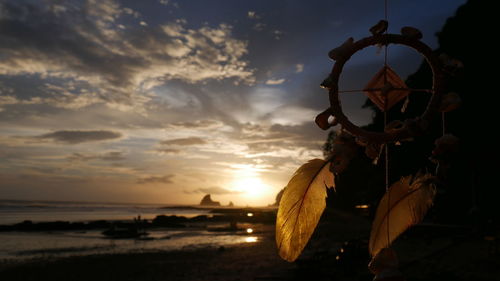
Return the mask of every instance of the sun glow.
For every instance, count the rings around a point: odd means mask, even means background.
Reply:
[[[254,243],[258,241],[258,238],[253,236],[249,236],[251,237],[245,237],[245,242],[250,243]]]
[[[259,178],[242,178],[240,179],[236,179],[234,182],[234,186],[235,190],[236,190],[243,193],[247,196],[252,197],[259,197],[266,191],[267,187]]]
[[[259,175],[258,170],[250,166],[245,166],[239,168],[235,174],[234,179],[232,183],[232,189],[238,192],[241,192],[244,196],[252,198],[258,198],[264,196],[268,192],[270,192],[270,187],[262,181]]]

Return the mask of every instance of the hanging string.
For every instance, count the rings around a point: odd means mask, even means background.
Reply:
[[[387,0],[384,0],[384,19],[387,23],[388,21],[387,2]],[[387,48],[388,46],[386,42],[384,50],[384,67],[387,67],[387,57],[388,53]],[[386,71],[384,71],[384,80],[386,80]],[[388,29],[386,29],[385,32],[386,35],[388,33]]]
[[[386,143],[385,146],[385,189],[388,197],[387,206],[387,210],[389,210],[391,205],[391,196],[389,184],[389,143]],[[387,245],[389,248],[390,240],[390,212],[388,212],[387,215]],[[387,113],[388,112],[384,111],[384,130],[387,123]]]
[[[387,193],[389,190],[389,158],[388,147],[388,143],[386,143],[385,146],[385,187]],[[384,112],[384,128],[386,123],[387,125],[387,112]]]
[[[441,113],[442,123],[442,135],[444,136],[446,132],[446,127],[445,116],[445,112],[443,112]]]
[[[387,205],[389,211],[390,208],[390,203],[389,180],[389,143],[385,143],[385,187],[388,198]],[[387,66],[388,56],[388,45],[385,41],[384,54],[384,87],[387,83],[387,70],[388,64]],[[390,211],[387,218],[387,245],[389,248],[390,238]],[[384,18],[387,23],[388,21],[387,4],[387,0],[384,0]],[[387,110],[384,110],[384,131],[387,125]],[[388,94],[385,98],[385,104],[387,105]],[[386,29],[385,33],[387,34],[388,30]]]

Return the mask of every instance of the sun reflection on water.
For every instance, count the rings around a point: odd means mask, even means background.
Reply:
[[[250,234],[251,233],[253,233],[253,229],[252,228],[248,228],[247,227],[246,232]]]
[[[370,206],[366,204],[362,204],[364,205],[356,205],[355,208],[358,209],[368,209]]]
[[[245,242],[250,243],[254,243],[258,241],[258,238],[254,236],[250,236],[245,238]]]

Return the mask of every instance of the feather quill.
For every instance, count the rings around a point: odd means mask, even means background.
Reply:
[[[401,234],[410,227],[421,222],[433,202],[436,191],[431,179],[434,177],[430,174],[419,174],[414,177],[412,176],[403,177],[400,181],[394,183],[382,198],[378,206],[372,226],[369,243],[369,250],[371,255],[375,256],[381,249],[386,248]]]
[[[330,162],[319,159],[313,159],[303,165],[296,171],[286,187],[280,202],[277,216],[276,227],[276,240],[280,256],[287,261],[291,262],[297,259],[312,235],[326,206],[325,198],[327,198],[326,187],[333,187],[334,183],[334,177],[330,170]]]

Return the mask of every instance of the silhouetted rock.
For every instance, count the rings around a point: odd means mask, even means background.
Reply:
[[[109,228],[110,226],[110,222],[103,220],[98,220],[96,221],[91,221],[87,223],[88,228],[91,229]]]
[[[153,226],[170,227],[184,227],[186,226],[182,223],[185,223],[189,220],[185,217],[181,216],[174,216],[176,215],[171,216],[159,215],[152,221]]]
[[[228,205],[228,207],[234,207],[234,204],[231,200]]]
[[[191,223],[192,222],[197,222],[204,221],[208,221],[209,219],[207,215],[199,215],[189,219]]]
[[[221,206],[220,202],[216,201],[213,201],[210,194],[208,194],[204,196],[200,203],[201,206]]]

